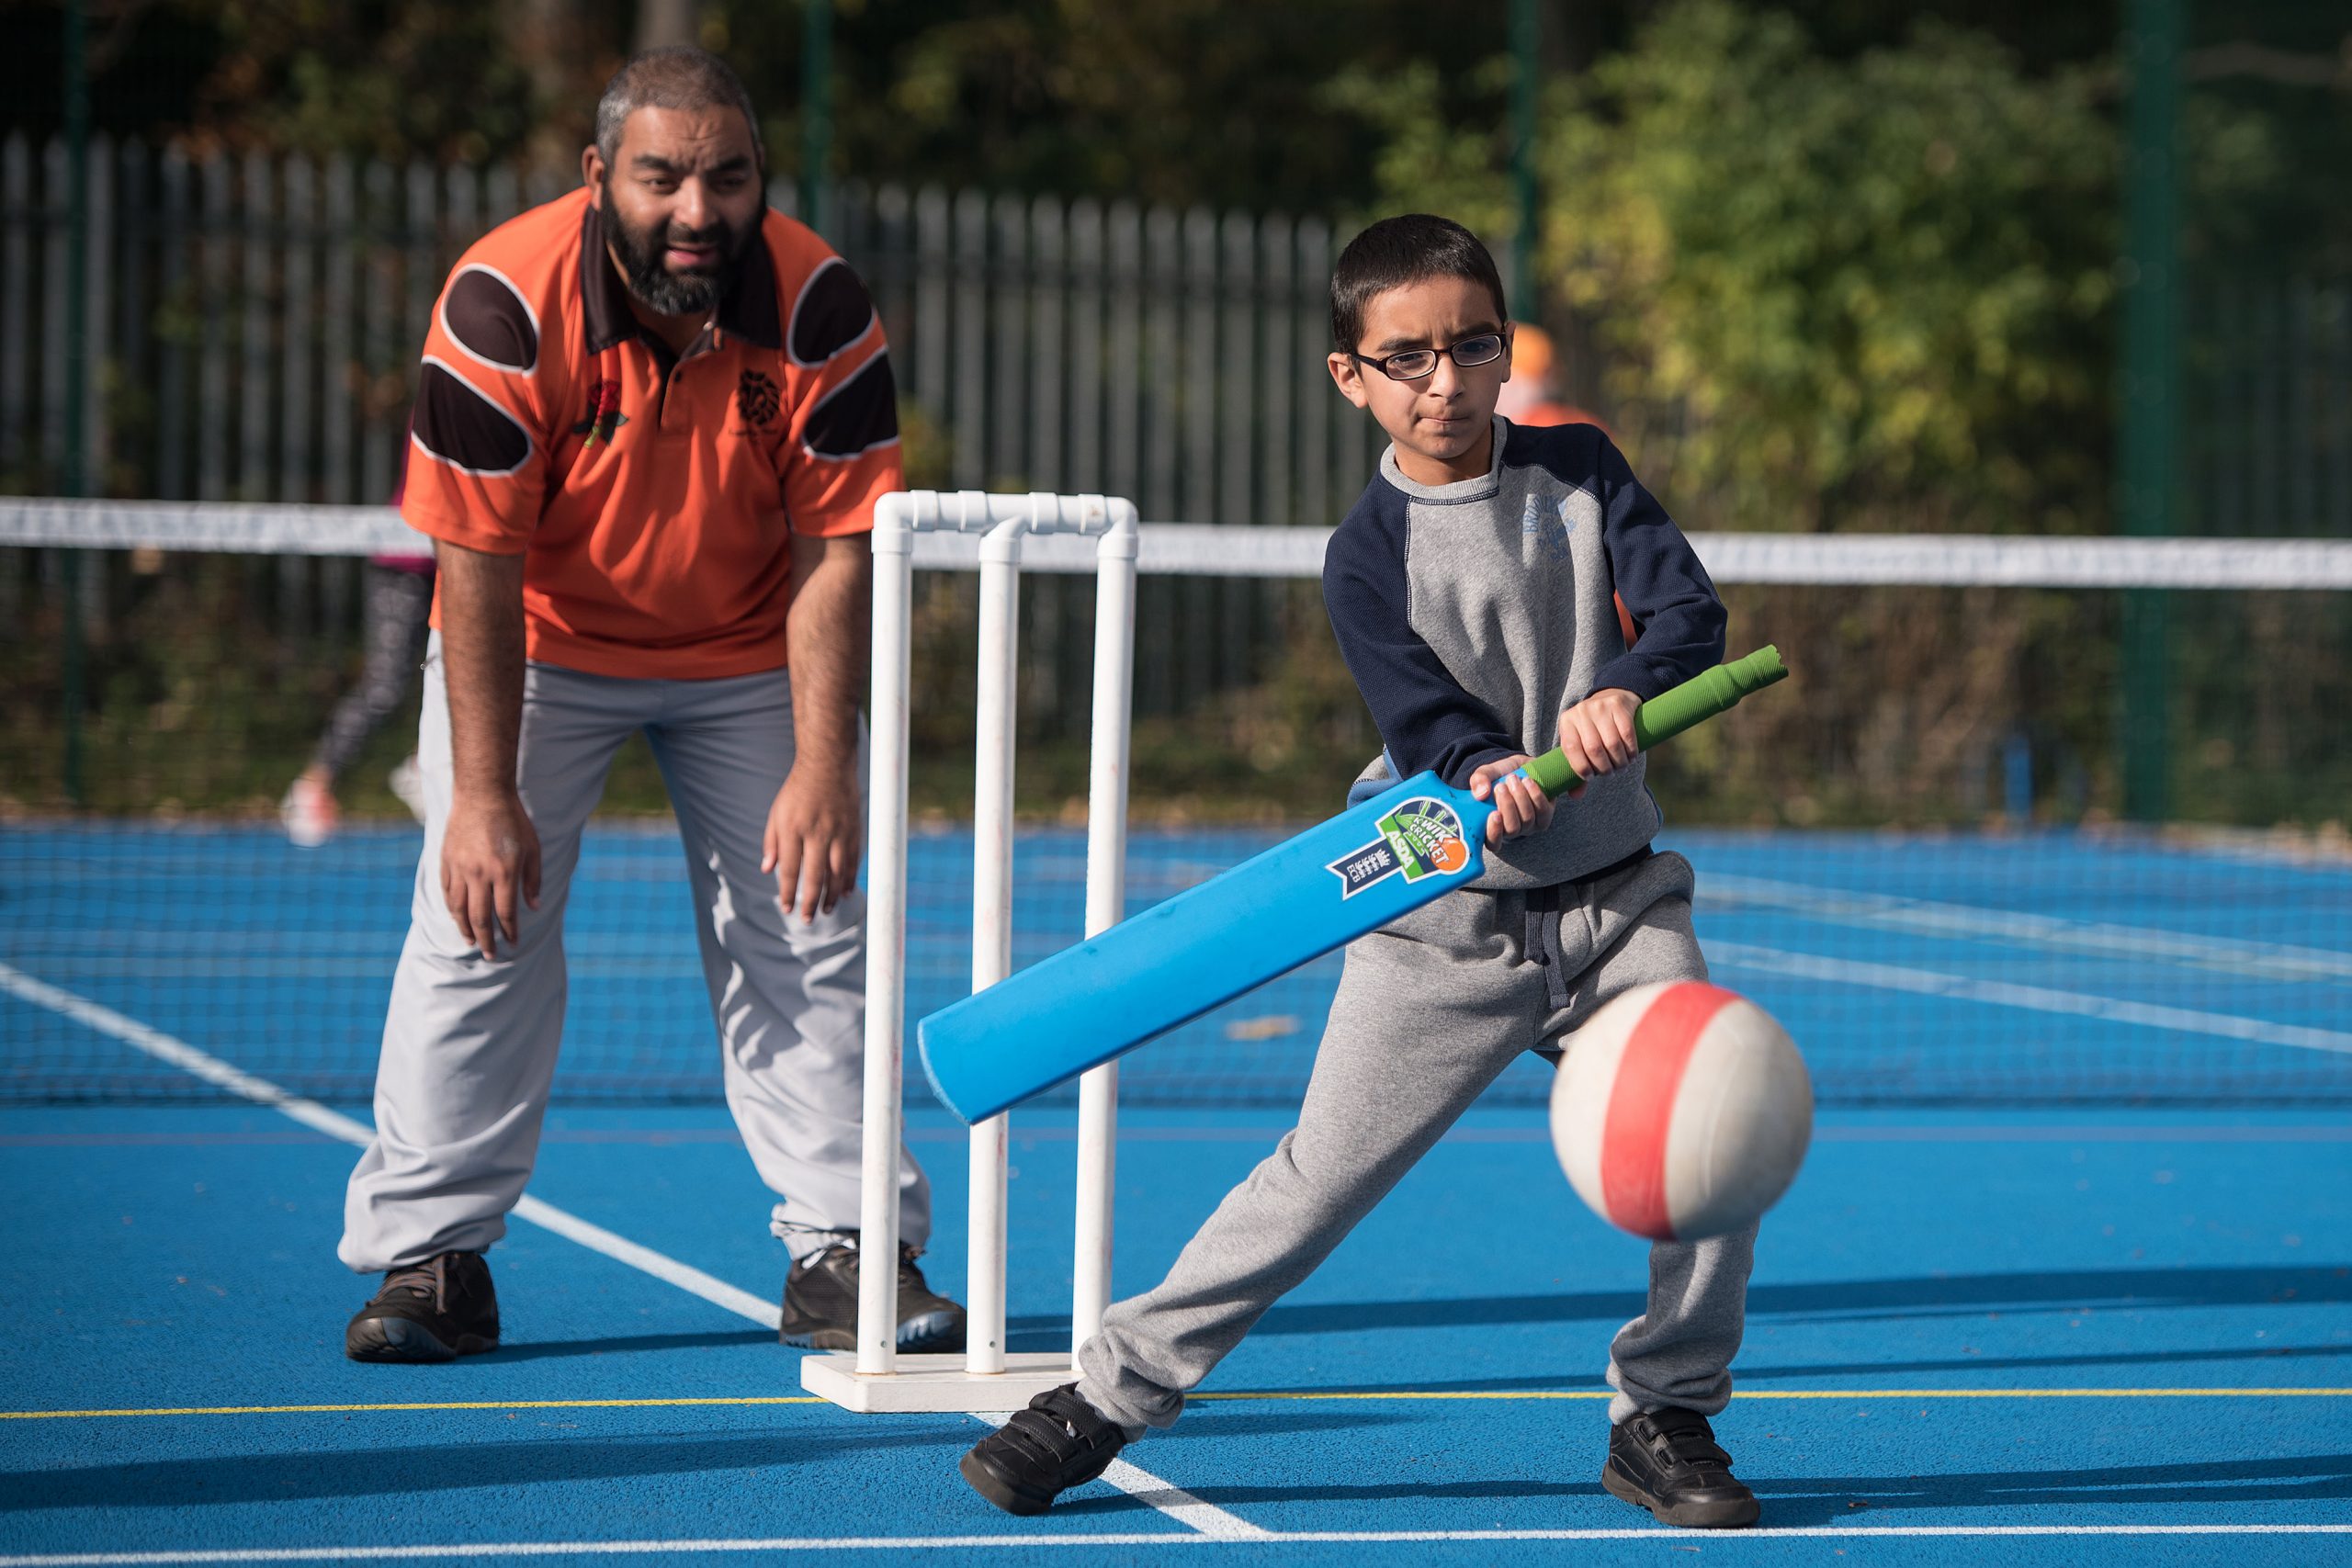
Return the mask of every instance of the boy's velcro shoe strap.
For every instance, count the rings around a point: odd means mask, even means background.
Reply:
[[[1031,1516],[1045,1513],[1059,1492],[1098,1479],[1125,1443],[1124,1433],[1078,1395],[1075,1384],[1066,1384],[1035,1396],[1025,1409],[1014,1413],[1001,1427],[985,1437],[962,1459],[959,1468],[968,1483],[999,1507],[1015,1515]]]
[[[1754,1523],[1761,1512],[1754,1493],[1730,1473],[1731,1456],[1716,1443],[1706,1417],[1687,1409],[1671,1407],[1656,1412],[1638,1414],[1612,1429],[1609,1457],[1602,1474],[1603,1486],[1612,1495],[1648,1510],[1662,1522],[1685,1528],[1736,1528]]]

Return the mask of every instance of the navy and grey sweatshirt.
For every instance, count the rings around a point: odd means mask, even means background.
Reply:
[[[1385,783],[1430,769],[1459,786],[1479,764],[1513,753],[1537,755],[1557,745],[1559,713],[1600,688],[1623,687],[1647,700],[1723,660],[1726,615],[1687,539],[1602,432],[1589,424],[1523,428],[1496,418],[1493,468],[1484,477],[1431,488],[1408,479],[1387,449],[1375,477],[1331,537],[1322,575],[1326,605],[1341,651],[1386,747],[1359,783]],[[1539,887],[1581,877],[1636,852],[1657,833],[1661,818],[1639,761],[1593,781],[1581,799],[1560,801],[1552,828],[1492,848],[1476,887]],[[1629,648],[1615,609],[1620,599],[1637,631]]]

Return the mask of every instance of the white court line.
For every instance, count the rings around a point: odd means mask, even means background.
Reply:
[[[0,963],[0,990],[61,1014],[252,1102],[268,1107],[305,1126],[355,1146],[365,1147],[373,1140],[373,1130],[366,1124],[243,1071],[173,1036],[91,1000],[34,978]],[[667,1282],[771,1329],[780,1326],[780,1306],[526,1194],[512,1211],[516,1216]]]
[[[1262,1540],[1273,1539],[1274,1534],[1160,1479],[1124,1460],[1114,1458],[1103,1472],[1102,1479],[1209,1539],[1222,1540]],[[977,1418],[1000,1427],[1009,1419],[1009,1413],[977,1414]]]
[[[1161,1480],[1124,1459],[1113,1459],[1101,1478],[1196,1531],[1204,1539],[1226,1540],[1265,1540],[1273,1539],[1275,1534]]]
[[[765,1538],[509,1542],[163,1551],[62,1553],[0,1557],[0,1568],[113,1568],[149,1564],[205,1564],[458,1558],[834,1551],[1246,1545],[1377,1544],[1645,1540],[1679,1551],[1694,1551],[1693,1532],[1653,1526],[1596,1529],[1357,1531],[1319,1530],[1268,1531],[1247,1537],[1218,1537],[1162,1531],[842,1538]],[[1709,1546],[1755,1540],[1976,1539],[2056,1537],[2179,1537],[2318,1536],[2352,1534],[2352,1523],[2271,1524],[1771,1527],[1706,1532]]]
[[[1759,878],[1708,873],[1700,881],[1699,904],[1754,905],[1784,909],[1831,923],[1901,930],[1927,935],[1985,938],[2007,943],[2126,958],[2153,959],[2259,978],[2352,980],[2352,953],[2117,924],[2079,921],[1990,908],[1900,897]]]
[[[356,1146],[366,1147],[374,1136],[370,1127],[231,1066],[196,1047],[113,1010],[32,977],[0,962],[0,990],[67,1017],[251,1101],[275,1110],[297,1122]],[[511,1212],[516,1216],[774,1330],[780,1326],[781,1306],[526,1194]],[[1128,1462],[1114,1461],[1104,1480],[1212,1539],[1252,1539],[1264,1533],[1238,1517],[1215,1507]],[[206,1559],[138,1558],[125,1561],[202,1561]]]
[[[2019,985],[1857,960],[1839,959],[1739,943],[1708,941],[1702,946],[1711,964],[1814,980],[1908,992],[2235,1040],[2338,1053],[2352,1053],[2352,1033],[2278,1023],[2263,1020],[2148,1004],[2096,995]]]

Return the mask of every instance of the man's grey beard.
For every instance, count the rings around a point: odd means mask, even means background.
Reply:
[[[719,235],[720,265],[717,273],[706,276],[672,274],[662,264],[662,253],[667,246],[668,235],[635,231],[619,214],[611,200],[608,188],[605,210],[611,220],[609,243],[623,269],[628,291],[650,310],[665,315],[695,315],[709,312],[732,285],[755,228],[739,233],[722,222],[711,226]],[[693,238],[707,238],[708,231]]]

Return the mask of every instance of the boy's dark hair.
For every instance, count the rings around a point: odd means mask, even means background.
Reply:
[[[1362,231],[1345,247],[1337,263],[1331,281],[1331,321],[1335,349],[1343,354],[1355,354],[1361,342],[1365,307],[1382,292],[1435,277],[1451,276],[1486,287],[1495,301],[1498,326],[1510,321],[1502,282],[1490,253],[1473,233],[1450,219],[1426,214],[1407,214],[1381,220]]]

